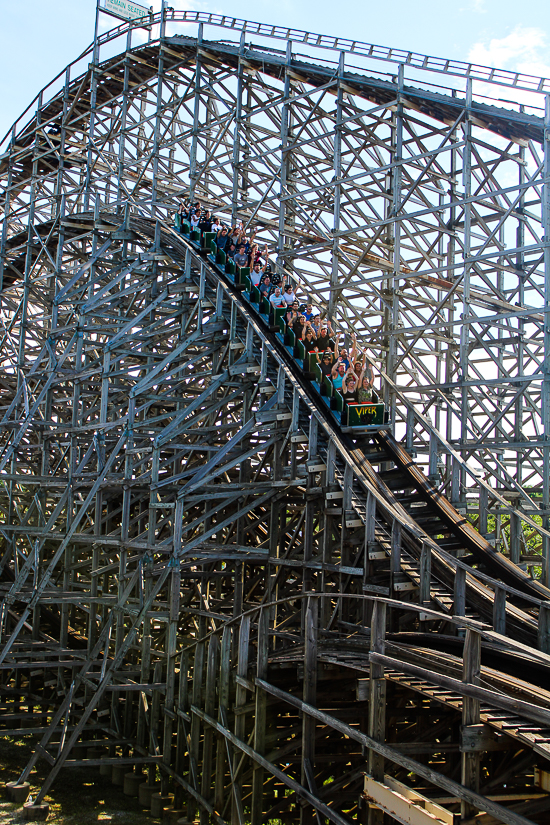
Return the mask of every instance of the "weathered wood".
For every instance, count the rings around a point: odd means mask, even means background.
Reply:
[[[269,611],[264,608],[259,612],[257,632],[257,649],[256,672],[259,678],[266,678],[267,674],[269,639]],[[254,727],[254,748],[256,752],[263,755],[265,750],[267,720],[266,715],[267,710],[266,697],[262,691],[256,691],[255,696]],[[251,825],[261,825],[263,812],[263,786],[264,778],[262,766],[254,766],[253,771],[252,782]]]
[[[310,598],[306,603],[304,638],[303,698],[306,703],[315,704],[317,700],[317,677],[318,655],[317,645],[318,627],[318,600]],[[302,722],[301,784],[309,789],[312,794],[318,795],[314,774],[315,756],[315,722],[311,717],[304,715]],[[311,811],[302,806],[300,813],[300,820],[303,825],[309,825],[312,821]]]
[[[233,630],[229,627],[225,627],[222,635],[220,649],[220,668],[218,694],[218,719],[223,724],[228,717],[230,694],[231,660],[231,634]],[[224,785],[227,767],[227,759],[225,743],[222,738],[218,736],[216,753],[215,794],[214,808],[218,811],[222,810],[224,801]]]
[[[216,684],[219,677],[218,671],[219,667],[220,643],[218,635],[212,635],[208,645],[208,651],[204,703],[205,712],[209,715],[214,715],[216,704]],[[201,796],[211,803],[213,795],[212,781],[213,759],[213,733],[210,728],[206,728],[203,735],[201,777]],[[200,815],[201,825],[208,825],[208,811],[201,807]]]
[[[527,788],[535,761],[550,758],[550,745],[539,731],[549,723],[539,689],[498,671],[545,675],[549,648],[548,589],[514,564],[527,560],[530,573],[548,579],[549,382],[533,378],[532,364],[545,364],[548,253],[531,240],[550,236],[547,190],[550,116],[479,106],[468,78],[464,96],[446,95],[424,90],[446,74],[525,88],[521,76],[406,56],[334,38],[262,27],[267,49],[249,42],[250,24],[213,15],[207,24],[240,32],[240,44],[204,40],[201,20],[165,8],[150,43],[133,48],[134,25],[120,27],[121,56],[102,55],[111,35],[95,37],[85,76],[71,81],[72,69],[42,93],[1,147],[0,299],[2,323],[0,502],[3,541],[0,550],[0,734],[34,732],[41,738],[23,773],[27,778],[40,759],[47,772],[42,797],[66,765],[146,765],[149,782],[174,795],[190,821],[226,823],[366,820],[358,805],[366,757],[381,784],[385,762],[455,796],[468,806],[517,825],[522,818],[470,790],[482,774],[492,797],[512,781]],[[333,323],[340,347],[353,331],[390,419],[380,427],[342,428],[310,379],[215,252],[192,243],[173,213],[188,193],[231,225],[241,221],[269,251],[272,266]],[[474,719],[480,702],[522,717],[493,741]],[[353,62],[392,59],[398,66],[381,91],[377,73],[345,66],[348,52]],[[492,671],[478,677],[473,638],[491,644]],[[172,18],[199,26],[196,40],[172,38]],[[460,679],[460,641],[446,638],[466,633],[467,682]],[[389,610],[392,649],[385,657],[382,616]],[[529,531],[529,556],[521,554],[523,522]],[[293,55],[294,42],[306,43],[311,57]]]
[[[458,783],[401,753],[390,746],[377,741],[330,715],[311,706],[294,696],[270,684],[256,679],[258,686],[270,694],[311,715],[325,725],[360,743],[389,761],[401,766],[408,771],[417,775],[445,790],[454,797],[466,801],[475,806],[484,805],[487,812],[509,825],[529,825],[529,821],[512,811],[483,796],[477,794]]]
[[[474,684],[452,678],[436,672],[426,667],[421,667],[373,652],[370,656],[371,662],[384,666],[398,669],[402,672],[418,677],[456,692],[458,696],[468,697],[476,701],[481,701],[502,709],[525,717],[543,725],[550,725],[550,713],[538,706]]]
[[[479,685],[481,666],[481,638],[479,634],[467,628],[463,651],[463,681],[470,685]],[[462,784],[478,793],[480,780],[480,760],[479,753],[473,752],[462,752],[461,777]],[[478,699],[464,695],[462,711],[462,725],[466,727],[480,724],[480,703]],[[467,802],[463,801],[461,807],[461,814],[464,819],[475,814],[477,810]]]
[[[420,561],[420,576],[419,599],[421,604],[429,604],[431,601],[431,578],[432,556],[432,550],[431,545],[427,542],[422,542]]]
[[[496,633],[503,635],[506,633],[506,591],[497,587],[494,593],[493,616],[493,627]]]
[[[454,579],[454,587],[453,610],[455,615],[460,616],[464,616],[466,611],[466,569],[457,566],[455,570]]]
[[[250,635],[250,615],[245,614],[240,623],[238,639],[237,666],[237,675],[246,680],[248,673],[249,641]],[[240,773],[240,759],[239,754],[235,753],[233,760],[232,791],[231,804],[231,821],[243,822],[242,801],[242,777]],[[244,740],[246,725],[245,712],[238,713],[239,709],[244,711],[247,700],[245,688],[237,682],[235,693],[235,717],[234,730],[236,739],[240,741]]]
[[[386,727],[386,684],[383,667],[371,659],[369,683],[369,710],[368,733],[369,737],[378,742],[384,742]],[[384,603],[376,602],[372,614],[370,649],[372,653],[384,654],[385,648],[386,618],[386,607]],[[368,755],[368,773],[381,782],[384,776],[384,759],[379,752],[370,748]],[[383,819],[383,812],[375,807],[369,807],[368,825],[382,825]]]

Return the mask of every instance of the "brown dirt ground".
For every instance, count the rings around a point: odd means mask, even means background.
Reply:
[[[50,806],[50,813],[47,822],[51,825],[94,825],[98,823],[117,825],[153,825],[155,821],[145,812],[136,799],[124,795],[121,788],[112,784],[109,779],[100,775],[99,768],[71,768],[62,771],[45,800]],[[23,822],[21,806],[8,802],[4,787],[5,783],[16,780],[25,766],[32,751],[31,741],[16,741],[6,738],[0,738],[0,825],[16,825]],[[31,795],[35,795],[46,772],[47,765],[42,760],[30,777]]]

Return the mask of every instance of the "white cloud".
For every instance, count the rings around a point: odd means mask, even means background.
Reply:
[[[500,39],[493,38],[488,44],[481,42],[475,43],[469,53],[469,59],[472,63],[499,68],[504,68],[532,75],[550,77],[550,50],[547,45],[547,34],[543,29],[534,27],[525,27],[518,25],[510,34]]]
[[[487,12],[487,10],[485,6],[485,0],[473,0],[472,7],[474,12],[477,13],[483,14]]]

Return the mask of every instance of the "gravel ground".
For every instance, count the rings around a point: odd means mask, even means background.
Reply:
[[[151,825],[155,822],[141,807],[136,799],[125,796],[120,788],[114,785],[106,778],[100,775],[98,768],[73,768],[62,771],[45,800],[50,806],[50,813],[47,822],[53,825],[94,825],[98,823],[113,823],[113,825]],[[31,743],[27,741],[15,741],[5,738],[0,738],[0,825],[9,825],[23,822],[21,806],[8,802],[4,787],[5,783],[16,780],[27,762],[32,750]],[[36,794],[42,780],[46,774],[47,766],[43,760],[38,763],[37,770],[30,775],[31,795]]]

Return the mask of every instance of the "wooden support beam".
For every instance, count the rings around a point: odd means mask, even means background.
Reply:
[[[369,737],[378,742],[384,742],[386,729],[386,684],[383,667],[371,661],[369,681],[369,710],[368,733]],[[386,603],[376,601],[374,606],[372,615],[370,648],[373,653],[384,654],[385,648],[386,618]],[[370,749],[368,755],[368,772],[375,779],[382,781],[384,777],[384,759],[379,752]],[[368,825],[383,825],[383,812],[378,808],[369,806]]]
[[[472,685],[479,685],[481,666],[481,636],[469,627],[466,631],[463,653],[463,681]],[[480,753],[463,752],[462,756],[461,779],[463,785],[478,793],[480,780]],[[462,726],[467,727],[480,724],[480,703],[478,699],[465,696],[463,700],[462,715]],[[476,813],[476,809],[470,803],[463,801],[461,807],[462,819],[466,819]]]

